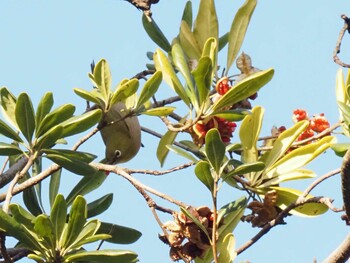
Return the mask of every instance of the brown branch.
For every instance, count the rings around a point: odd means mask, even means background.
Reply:
[[[343,62],[339,59],[338,54],[340,53],[340,49],[341,45],[345,32],[345,31],[349,31],[347,32],[350,33],[350,21],[349,19],[345,14],[341,15],[341,19],[345,20],[344,21],[344,25],[339,34],[333,54],[333,59],[335,63],[341,66],[346,68],[350,68],[350,64],[347,64]]]
[[[28,158],[24,156],[21,158],[5,172],[1,174],[0,179],[0,188],[1,188],[9,183],[15,176],[15,175],[23,169],[28,161]]]
[[[133,75],[132,79],[134,78],[139,80],[142,79],[146,79],[146,76],[151,75],[155,73],[155,70],[144,70],[138,73],[134,76]]]
[[[172,168],[164,171],[154,170],[144,170],[128,169],[126,168],[124,169],[127,173],[132,174],[136,173],[141,174],[146,174],[158,176],[167,174],[184,169],[194,165],[194,163],[192,162],[178,166]]]
[[[345,263],[350,257],[350,234],[347,235],[347,236],[339,246],[322,262],[331,263]]]
[[[349,148],[344,156],[341,168],[341,179],[342,189],[343,201],[346,215],[349,222],[350,216],[350,150]]]
[[[0,231],[0,250],[1,254],[4,259],[5,262],[11,263],[13,262],[7,251],[5,243],[6,239],[6,233],[2,231]]]

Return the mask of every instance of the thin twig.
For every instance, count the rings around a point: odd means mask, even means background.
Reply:
[[[0,250],[1,254],[5,261],[5,262],[10,263],[12,263],[13,262],[7,251],[5,243],[6,239],[6,233],[2,231],[0,231]]]
[[[134,76],[131,78],[139,79],[137,80],[144,79],[146,78],[146,76],[151,75],[155,73],[155,70],[143,70],[143,71],[138,73]]]
[[[333,59],[335,63],[341,66],[346,68],[350,68],[350,64],[347,64],[343,62],[339,59],[338,55],[340,52],[340,50],[341,44],[346,30],[347,31],[350,33],[349,29],[350,27],[350,23],[349,19],[345,14],[341,15],[341,19],[345,20],[344,21],[344,25],[339,34],[333,54]]]
[[[184,169],[194,165],[194,164],[195,163],[191,162],[189,163],[188,163],[178,166],[172,168],[164,171],[154,170],[143,170],[129,169],[125,168],[125,171],[130,174],[136,174],[134,173],[142,174],[146,174],[158,176],[167,174]]]

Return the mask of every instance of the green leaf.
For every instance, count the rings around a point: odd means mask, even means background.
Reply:
[[[182,21],[186,22],[188,24],[189,28],[192,28],[193,17],[192,8],[192,3],[191,1],[187,1],[187,2],[184,9],[182,17]]]
[[[249,110],[245,109],[235,109],[231,110],[224,110],[211,115],[212,116],[216,116],[222,118],[226,120],[235,122],[243,120],[246,115],[250,115],[251,113]]]
[[[231,263],[236,258],[237,254],[237,253],[235,250],[235,239],[233,234],[231,233],[229,233],[225,235],[222,241],[218,243],[218,245],[219,259],[218,257],[219,262],[224,262]]]
[[[281,183],[282,182],[294,180],[307,179],[316,177],[316,175],[313,171],[305,169],[298,169],[291,171],[277,176],[272,178],[269,180],[259,185],[259,188],[266,188],[271,186],[275,186]]]
[[[241,175],[253,172],[257,172],[261,171],[265,168],[265,164],[262,162],[256,161],[258,162],[243,164],[237,167],[233,170],[226,174],[225,173],[224,180],[234,175]]]
[[[342,157],[344,156],[346,152],[350,147],[350,143],[336,143],[331,145],[331,149],[334,151],[337,156]]]
[[[66,199],[67,205],[70,205],[73,201],[78,195],[82,195],[83,196],[91,192],[99,187],[104,182],[107,177],[106,173],[103,171],[96,171],[94,175],[90,176],[84,177],[78,182],[69,194]]]
[[[183,21],[182,21],[180,26],[180,30],[178,38],[183,49],[187,56],[190,60],[197,60],[200,58],[202,49],[199,46],[187,22]]]
[[[219,228],[218,233],[219,231],[219,236],[222,236],[228,233],[232,233],[232,232],[236,227],[240,221],[242,216],[243,216],[247,203],[247,199],[246,197],[242,197],[232,202],[231,202],[220,209],[218,213],[218,219],[219,223],[223,218],[223,223]]]
[[[2,107],[2,111],[5,118],[10,124],[14,127],[18,129],[18,126],[16,120],[15,113],[16,103],[17,99],[16,98],[6,87],[2,87],[0,90],[0,102]]]
[[[69,246],[73,243],[74,243],[76,239],[79,235],[83,228],[86,222],[87,214],[87,205],[85,199],[81,196],[77,196],[73,202],[70,212],[67,228],[67,235],[64,240],[62,240],[63,247],[67,248]]]
[[[110,102],[110,106],[120,101],[124,102],[126,99],[135,94],[138,89],[139,85],[139,81],[135,78],[130,80],[125,80],[120,83],[117,87],[111,98]]]
[[[195,169],[195,173],[198,179],[212,192],[214,188],[214,179],[210,169],[210,165],[208,162],[204,161],[201,161],[197,163]]]
[[[302,194],[302,192],[294,189],[278,187],[271,187],[271,189],[273,189],[277,191],[278,198],[277,201],[276,205],[283,210],[284,209],[290,204],[298,199]],[[324,204],[318,203],[307,203],[294,209],[289,212],[290,213],[294,215],[301,216],[311,217],[320,215],[328,211],[328,207]],[[310,195],[306,198],[311,198],[312,196]]]
[[[83,162],[89,163],[93,161],[97,156],[93,154],[86,152],[76,151],[65,149],[45,149],[41,152],[48,154],[55,154],[67,157],[68,158],[70,158],[77,159]]]
[[[167,148],[167,145],[172,145],[175,140],[178,133],[178,132],[168,130],[165,134],[164,134],[160,140],[158,145],[156,154],[157,158],[160,163],[160,164],[162,168],[167,157],[169,152],[169,148]]]
[[[192,154],[178,147],[171,145],[166,145],[166,147],[170,150],[183,157],[195,163],[198,161]]]
[[[108,209],[112,203],[113,199],[113,194],[111,193],[109,194],[107,194],[96,200],[92,202],[87,205],[87,217],[89,218],[93,217],[102,213]]]
[[[272,79],[274,72],[273,68],[268,70],[260,71],[249,76],[233,86],[230,90],[217,101],[216,101],[212,107],[212,113],[213,115],[217,113],[227,106],[230,106],[252,95],[258,91],[262,87],[268,83]]]
[[[11,214],[16,221],[25,227],[29,230],[33,230],[34,224],[33,226],[33,221],[35,218],[34,216],[19,205],[17,204],[10,204],[9,206],[9,210],[11,213]]]
[[[57,108],[50,113],[46,115],[38,126],[38,128],[36,131],[36,137],[38,138],[41,136],[53,127],[60,124],[68,119],[72,117],[75,111],[75,106],[71,104],[65,104]]]
[[[148,109],[144,111],[139,112],[140,114],[152,116],[167,116],[173,113],[176,108],[175,107],[163,106],[165,107],[160,107]]]
[[[0,156],[10,156],[14,155],[21,154],[23,153],[21,149],[17,146],[13,144],[9,144],[0,142]]]
[[[42,208],[38,199],[38,197],[36,193],[36,190],[34,186],[27,188],[23,191],[23,196],[22,194],[24,204],[30,212],[31,213],[36,216],[43,213]],[[31,178],[29,174],[27,172],[22,179],[23,181],[28,179]]]
[[[138,109],[144,105],[157,91],[162,81],[162,72],[160,71],[156,71],[146,82],[139,96],[138,101],[136,107],[136,109]]]
[[[30,98],[27,93],[21,93],[18,97],[15,110],[16,121],[19,128],[22,133],[29,143],[30,142],[31,142],[35,128],[35,118],[33,106],[31,101]]]
[[[216,72],[217,68],[217,64],[218,48],[218,41],[216,38],[210,37],[212,38],[208,38],[204,45],[201,58],[202,57],[208,57],[211,59],[212,63],[212,68],[215,69],[212,73],[211,75],[211,79],[212,81],[212,77],[218,72]]]
[[[334,137],[330,136],[326,136],[318,141],[311,144],[306,145],[292,151],[287,154],[267,169],[264,173],[264,180],[269,179],[292,171],[306,165],[322,153],[327,150],[334,141]]]
[[[199,100],[198,105],[203,105],[208,99],[212,81],[212,68],[213,70],[212,64],[212,60],[208,57],[201,57],[199,61],[197,68],[192,72],[198,90],[199,96]]]
[[[100,250],[96,251],[83,251],[75,253],[72,255],[67,255],[65,258],[65,262],[93,262],[114,263],[133,263],[139,261],[137,260],[137,256],[138,255],[133,252],[124,250]]]
[[[163,73],[163,78],[168,85],[176,92],[185,103],[186,105],[190,105],[190,102],[184,89],[179,79],[176,74],[174,69],[165,54],[159,49],[158,48],[154,54],[154,60],[156,68]]]
[[[64,195],[58,194],[56,197],[52,206],[50,217],[52,222],[54,234],[55,234],[56,240],[61,240],[62,235],[64,227],[65,227],[67,216],[67,204],[63,196]]]
[[[50,206],[52,207],[54,203],[55,199],[58,194],[60,183],[62,169],[59,169],[53,173],[50,177],[49,190],[49,198]]]
[[[87,130],[98,123],[101,120],[102,116],[102,111],[99,109],[94,109],[96,110],[89,111],[80,115],[72,117],[65,121],[61,123],[61,124],[64,129],[62,136],[62,137],[66,137],[81,133]]]
[[[247,163],[256,162],[258,157],[257,144],[262,125],[262,123],[264,112],[264,108],[257,106],[252,109],[252,115],[247,115],[242,122],[239,134],[241,141],[243,150],[242,155],[242,161]]]
[[[94,78],[94,81],[97,86],[98,91],[99,91],[104,101],[106,102],[109,100],[110,94],[111,81],[111,76],[110,69],[108,63],[105,59],[102,59],[95,65],[93,74]]]
[[[225,156],[225,146],[221,139],[221,137],[217,129],[210,129],[207,133],[205,137],[205,149],[206,155],[212,167],[218,176],[219,176],[219,172],[223,161]]]
[[[268,167],[272,165],[283,156],[297,138],[309,125],[309,121],[304,120],[306,121],[302,121],[298,122],[292,127],[288,129],[281,133],[273,144],[273,148],[272,149],[268,154],[268,156],[265,162],[267,168]]]
[[[50,219],[47,215],[43,214],[42,214],[35,218],[34,223],[34,230],[36,234],[40,237],[44,238],[44,239],[48,244],[47,248],[51,248],[55,243],[55,240],[53,231],[53,227],[52,223]]]
[[[95,168],[91,166],[87,163],[76,158],[74,158],[57,154],[47,154],[43,157],[45,157],[66,169],[76,174],[81,175],[88,176],[92,176],[95,174],[96,170]]]
[[[38,105],[35,118],[36,118],[36,123],[39,127],[39,125],[46,115],[50,112],[54,102],[53,96],[52,92],[48,92],[44,94],[44,95],[41,99]]]
[[[92,220],[88,221],[84,226],[82,230],[79,234],[77,238],[75,239],[74,243],[71,244],[69,248],[73,250],[74,249],[80,249],[83,245],[103,239],[108,238],[111,236],[105,234],[103,235],[95,235],[96,232],[100,226],[100,222],[96,219]]]
[[[219,42],[218,49],[220,51],[227,45],[229,36],[229,33],[227,33],[225,34],[219,38]]]
[[[0,120],[0,134],[1,134],[17,142],[23,142],[23,141],[16,131],[14,131],[11,127],[7,125],[4,121]]]
[[[210,37],[215,37],[213,38],[218,39],[218,21],[216,13],[214,0],[201,0],[200,3],[198,13],[194,23],[194,29],[193,33],[196,40],[199,45],[200,48],[202,49],[205,43]]]
[[[95,93],[87,91],[82,89],[76,88],[74,88],[73,91],[80,97],[86,100],[97,104],[100,105],[102,104],[100,99],[97,97]]]
[[[62,136],[64,129],[61,125],[57,125],[59,126],[55,126],[48,131],[40,137],[35,146],[37,150],[46,149],[44,148],[49,148],[53,147],[58,139],[62,138]]]
[[[188,89],[186,89],[186,93],[189,98],[190,98],[192,105],[194,105],[195,109],[199,110],[199,105],[198,96],[197,92],[194,86],[194,81],[191,74],[186,57],[186,56],[181,46],[178,41],[174,40],[172,48],[172,60],[177,69],[181,74],[186,82]]]
[[[111,243],[122,244],[130,244],[135,242],[141,237],[142,233],[132,228],[122,226],[114,224],[103,222],[102,222],[100,227],[97,232],[97,234],[107,234],[111,235],[111,238],[107,239],[106,241]]]
[[[226,68],[227,72],[228,72],[236,57],[242,45],[249,23],[257,2],[256,0],[246,0],[244,4],[240,8],[237,12],[233,21],[231,27],[229,34],[228,47],[227,64]]]
[[[142,23],[145,30],[148,35],[155,44],[156,44],[165,51],[168,52],[172,51],[171,50],[171,46],[169,42],[154,20],[154,18],[150,19],[146,16],[143,13],[142,18]]]

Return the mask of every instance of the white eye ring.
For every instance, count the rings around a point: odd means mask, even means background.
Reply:
[[[115,153],[115,159],[119,159],[122,155],[121,151],[119,150],[115,150],[114,155]]]

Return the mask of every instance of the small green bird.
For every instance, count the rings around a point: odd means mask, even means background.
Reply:
[[[100,132],[104,143],[106,147],[106,155],[105,162],[108,164],[112,164],[123,163],[128,161],[134,157],[138,152],[141,146],[141,128],[137,116],[127,116],[128,112],[126,107],[123,102],[117,102],[106,112],[100,124],[102,128]]]

